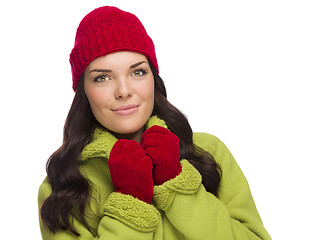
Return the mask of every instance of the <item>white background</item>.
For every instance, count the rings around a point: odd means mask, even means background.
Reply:
[[[166,84],[169,100],[187,115],[194,131],[201,131],[214,134],[228,146],[248,179],[257,207],[266,227],[273,239],[304,239],[308,230],[309,199],[308,191],[309,130],[308,126],[309,34],[309,9],[307,1],[292,0],[228,1],[126,1],[79,1],[58,0],[54,1],[1,1],[0,11],[1,91],[0,97],[1,121],[0,127],[1,145],[1,207],[2,231],[8,234],[7,239],[40,239],[37,212],[37,190],[45,175],[45,164],[49,156],[61,145],[63,125],[74,94],[71,88],[71,75],[68,57],[73,46],[76,28],[83,16],[95,8],[104,5],[114,5],[136,14],[141,20],[155,43],[161,76]]]

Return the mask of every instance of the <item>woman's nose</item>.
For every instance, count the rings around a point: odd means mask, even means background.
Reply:
[[[126,98],[132,96],[133,92],[133,90],[130,84],[128,79],[126,78],[122,78],[117,81],[117,84],[115,92],[115,98],[118,99]]]

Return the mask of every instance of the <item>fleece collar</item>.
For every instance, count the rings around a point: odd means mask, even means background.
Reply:
[[[90,158],[101,157],[106,158],[108,159],[112,148],[118,139],[112,134],[108,131],[106,130],[102,127],[97,127],[94,131],[90,141],[84,148],[81,153],[79,157],[79,161],[84,161]],[[146,129],[147,129],[155,125],[161,126],[162,127],[167,128],[167,126],[164,121],[156,116],[151,116],[153,117],[150,117],[146,124]]]

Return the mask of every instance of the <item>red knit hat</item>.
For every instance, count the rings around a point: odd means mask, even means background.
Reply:
[[[138,18],[134,15],[128,12],[123,11],[115,7],[106,6],[95,9],[84,17],[80,23],[76,33],[74,48],[72,50],[70,56],[70,61],[73,79],[73,90],[75,91],[79,80],[86,67],[97,57],[106,55],[110,53],[121,51],[128,51],[137,52],[145,55],[159,73],[159,70],[155,52],[155,48],[151,38],[148,35],[144,27]]]

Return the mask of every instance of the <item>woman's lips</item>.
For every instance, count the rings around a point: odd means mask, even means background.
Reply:
[[[115,113],[119,115],[130,115],[134,113],[138,110],[139,105],[125,105],[127,106],[122,106],[118,108],[111,110]]]

